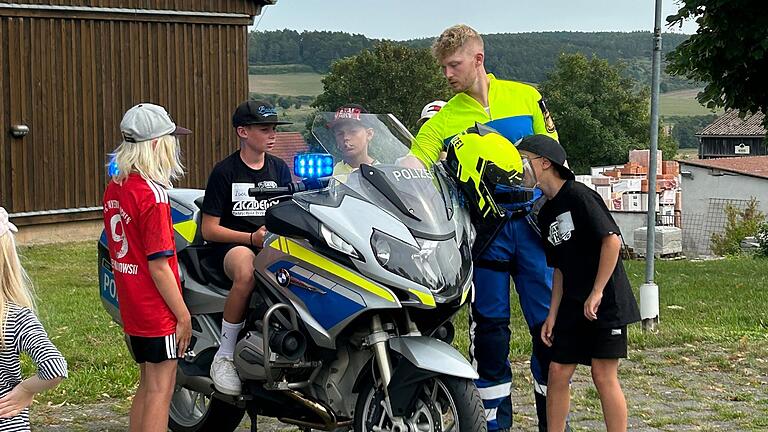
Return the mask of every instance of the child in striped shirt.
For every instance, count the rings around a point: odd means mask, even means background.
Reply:
[[[35,394],[51,389],[60,383],[67,375],[67,364],[62,355],[49,339],[43,327],[34,313],[34,303],[30,287],[31,283],[20,263],[13,234],[18,229],[8,220],[8,214],[4,208],[0,207],[0,432],[30,430],[29,409]],[[27,353],[37,366],[37,373],[22,381],[20,355],[21,351]]]

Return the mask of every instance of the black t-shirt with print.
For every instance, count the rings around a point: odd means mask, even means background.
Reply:
[[[539,224],[544,242],[548,265],[560,269],[563,276],[563,295],[557,317],[556,326],[586,324],[587,320],[583,314],[583,306],[592,290],[597,273],[603,237],[613,234],[620,235],[620,230],[611,216],[600,195],[586,186],[569,179],[557,194],[543,206],[538,216]],[[605,288],[594,325],[603,328],[613,328],[639,321],[640,317],[637,303],[631,289],[621,258],[619,257],[617,264]]]
[[[279,201],[274,196],[252,197],[248,196],[248,189],[254,187],[279,187],[288,185],[292,180],[289,168],[285,162],[279,158],[266,153],[262,169],[255,170],[247,166],[240,157],[240,151],[236,151],[216,165],[209,177],[206,189],[202,210],[205,214],[220,217],[220,225],[230,229],[242,232],[254,232],[265,224],[265,214],[267,209]]]

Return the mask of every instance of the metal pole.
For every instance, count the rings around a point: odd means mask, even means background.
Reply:
[[[658,287],[654,282],[654,272],[656,221],[656,189],[659,112],[658,111],[661,61],[661,24],[662,0],[655,0],[655,22],[654,27],[652,67],[650,141],[648,177],[648,194],[646,262],[646,283],[640,286],[640,305],[643,331],[656,331],[659,320],[659,302]]]

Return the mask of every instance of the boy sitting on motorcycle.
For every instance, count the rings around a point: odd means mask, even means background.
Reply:
[[[266,102],[246,101],[239,105],[233,115],[232,122],[240,143],[240,148],[215,166],[208,180],[202,210],[202,233],[205,240],[211,243],[216,254],[221,260],[225,274],[232,280],[232,287],[225,304],[222,326],[221,343],[212,363],[210,374],[218,391],[226,394],[237,395],[241,394],[241,381],[233,364],[233,354],[238,335],[244,324],[243,319],[248,300],[255,286],[253,262],[256,254],[262,247],[267,232],[264,226],[266,209],[279,202],[271,197],[251,197],[248,193],[249,188],[258,187],[274,188],[288,185],[291,181],[290,169],[284,161],[267,153],[274,145],[276,138],[276,125],[291,123],[278,120],[276,110]]]
[[[342,160],[334,166],[333,172],[335,176],[348,174],[357,169],[363,163],[371,165],[378,163],[368,154],[368,147],[374,135],[374,129],[365,123],[364,117],[369,112],[358,104],[347,104],[338,108],[330,125],[335,139],[337,148],[341,154]]]

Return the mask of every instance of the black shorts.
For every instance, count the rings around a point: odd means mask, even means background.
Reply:
[[[552,361],[563,364],[576,364],[591,365],[591,359],[615,359],[627,357],[627,325],[614,328],[600,328],[587,324],[571,326],[555,326],[553,334]]]
[[[128,340],[129,348],[133,354],[137,363],[141,364],[146,362],[153,363],[160,363],[169,360],[177,359],[177,344],[175,333],[167,336],[157,337],[147,337],[133,336],[129,335]]]

